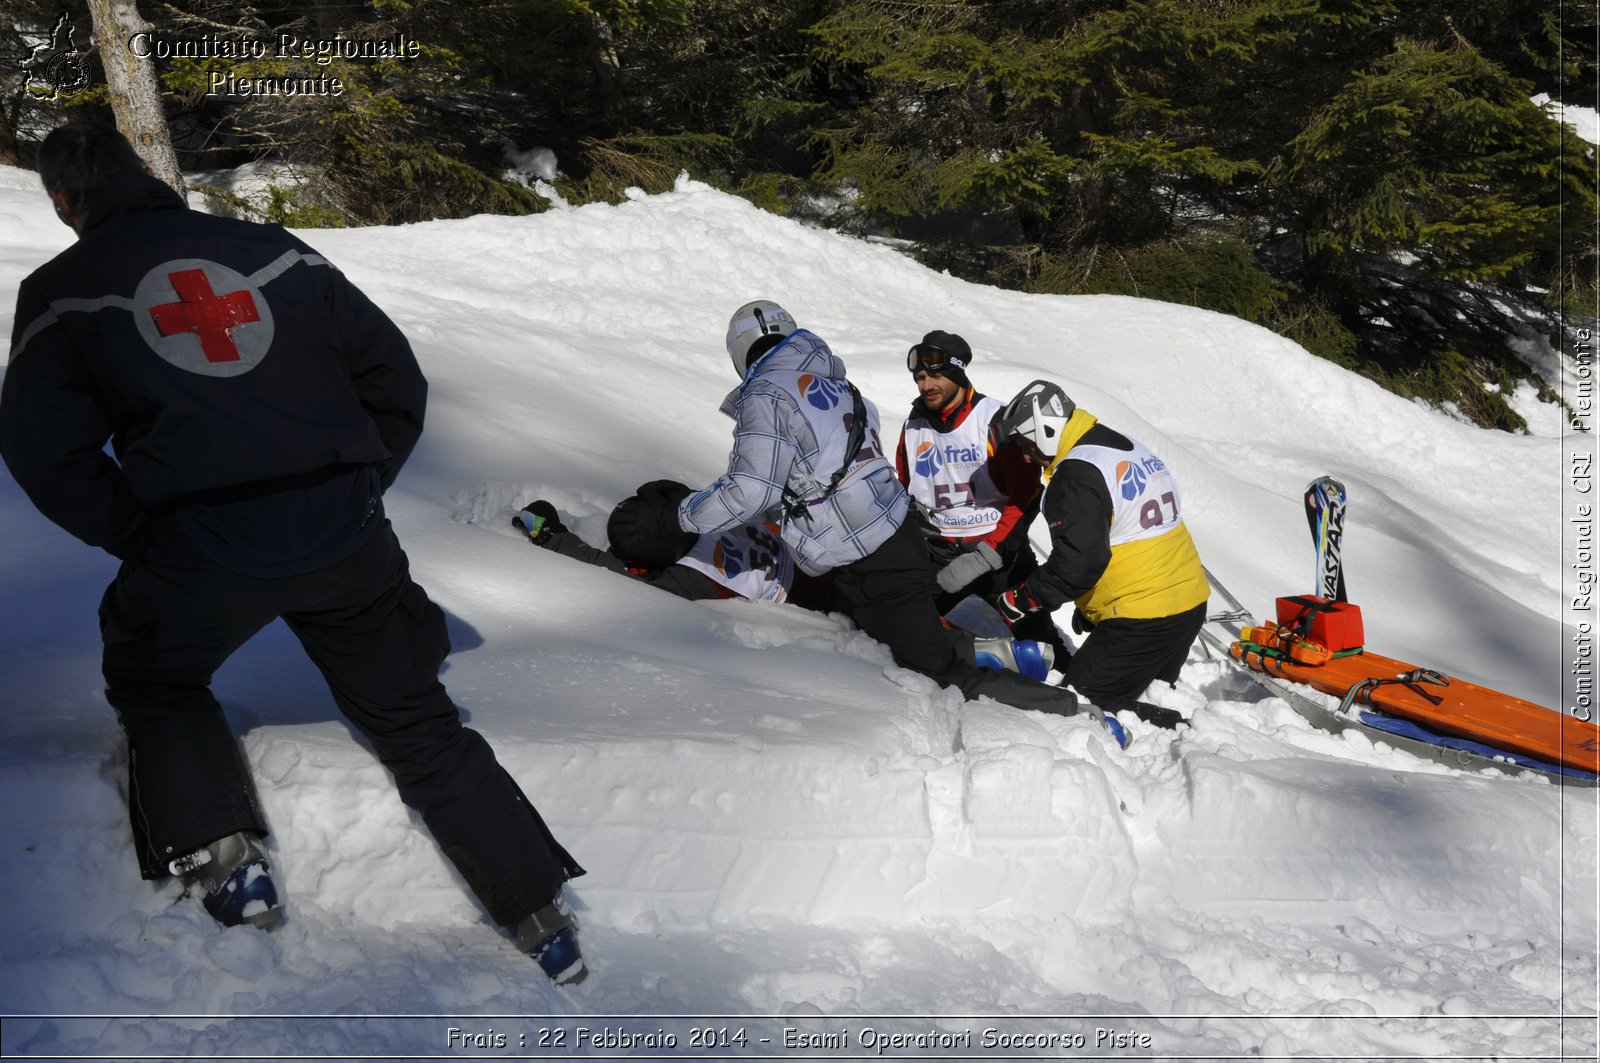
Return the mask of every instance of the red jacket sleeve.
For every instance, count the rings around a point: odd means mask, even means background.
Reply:
[[[906,453],[905,430],[903,425],[902,427],[897,445],[895,457],[895,465],[899,479],[903,487],[910,487],[909,468]]]
[[[991,427],[988,446],[989,454],[987,465],[990,476],[1005,497],[999,521],[995,529],[982,538],[1006,558],[1026,543],[1027,527],[1037,512],[1042,483],[1039,468],[1024,459],[1021,449],[1010,445],[999,445]]]

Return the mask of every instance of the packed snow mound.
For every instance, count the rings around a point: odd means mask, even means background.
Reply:
[[[137,881],[121,798],[118,731],[99,693],[95,603],[116,567],[39,518],[10,477],[0,478],[0,586],[17,607],[0,612],[0,810],[4,1049],[19,1054],[437,1054],[452,1016],[740,1015],[832,1030],[866,1016],[885,1029],[927,1029],[919,1015],[1124,1016],[1164,1055],[1540,1054],[1594,1046],[1593,1017],[1597,830],[1593,793],[1424,762],[1356,735],[1326,735],[1198,650],[1169,700],[1192,721],[1175,734],[1127,720],[1134,745],[1121,752],[1097,725],[969,701],[908,671],[843,619],[757,602],[690,603],[527,545],[510,515],[541,496],[598,545],[610,507],[650,478],[705,484],[722,471],[731,429],[716,407],[737,381],[721,345],[728,313],[753,297],[776,299],[833,345],[893,435],[913,396],[903,351],[933,327],[968,338],[978,387],[1003,398],[1041,376],[1168,459],[1206,564],[1255,609],[1310,584],[1312,565],[1299,494],[1316,474],[1336,474],[1352,491],[1346,567],[1373,646],[1552,704],[1559,677],[1561,439],[1485,433],[1387,393],[1264,330],[1221,315],[1132,298],[1031,296],[975,286],[924,269],[890,249],[797,224],[685,179],[670,193],[541,214],[302,234],[388,310],[412,340],[432,383],[427,434],[385,503],[420,580],[447,611],[455,650],[442,678],[588,874],[571,885],[592,975],[580,988],[558,991],[492,930],[367,750],[354,742],[292,635],[274,625],[233,658],[215,681],[259,784],[289,922],[274,934],[221,930],[173,884]],[[0,315],[22,277],[69,241],[29,174],[0,168]],[[112,1021],[15,1015],[225,1016]]]

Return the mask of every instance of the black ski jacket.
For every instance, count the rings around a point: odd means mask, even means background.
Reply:
[[[1134,620],[1149,620],[1178,615],[1205,603],[1209,592],[1204,570],[1186,526],[1179,519],[1172,528],[1114,547],[1110,537],[1118,511],[1105,475],[1093,462],[1072,457],[1081,446],[1133,453],[1137,449],[1128,437],[1096,421],[1081,408],[1065,428],[1042,500],[1042,511],[1053,545],[1048,558],[1023,583],[1028,594],[1045,609],[1053,610],[1070,600],[1091,624],[1110,617]],[[1124,492],[1123,501],[1132,508],[1141,495]],[[1175,518],[1178,503],[1175,483],[1170,504]],[[1160,526],[1164,509],[1158,511],[1155,526]],[[1080,419],[1087,420],[1087,428],[1077,427]],[[1142,506],[1158,505],[1147,498]]]
[[[42,513],[77,537],[125,559],[140,553],[153,519],[174,514],[186,534],[216,562],[250,575],[272,576],[311,571],[354,551],[381,520],[380,493],[394,480],[422,431],[427,385],[405,337],[387,316],[317,252],[281,228],[191,212],[174,192],[154,178],[126,173],[91,195],[80,239],[20,285],[8,368],[0,394],[0,457]]]
[[[1069,460],[1058,463],[1042,495],[1041,508],[1053,546],[1047,558],[1026,582],[1030,594],[1047,609],[1053,610],[1093,589],[1111,561],[1110,530],[1114,507],[1103,477],[1091,464]],[[1083,437],[1081,442],[1118,449],[1130,449],[1126,437],[1097,422]]]

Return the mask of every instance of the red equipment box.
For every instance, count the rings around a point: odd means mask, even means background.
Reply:
[[[1335,653],[1360,649],[1364,644],[1364,632],[1360,607],[1354,603],[1334,601],[1322,596],[1301,595],[1276,598],[1276,616],[1278,624]]]

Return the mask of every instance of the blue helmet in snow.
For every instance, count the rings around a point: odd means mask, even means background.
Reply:
[[[755,300],[740,307],[731,317],[726,337],[726,346],[735,371],[742,377],[746,372],[752,355],[759,356],[799,328],[789,311],[769,300]]]

